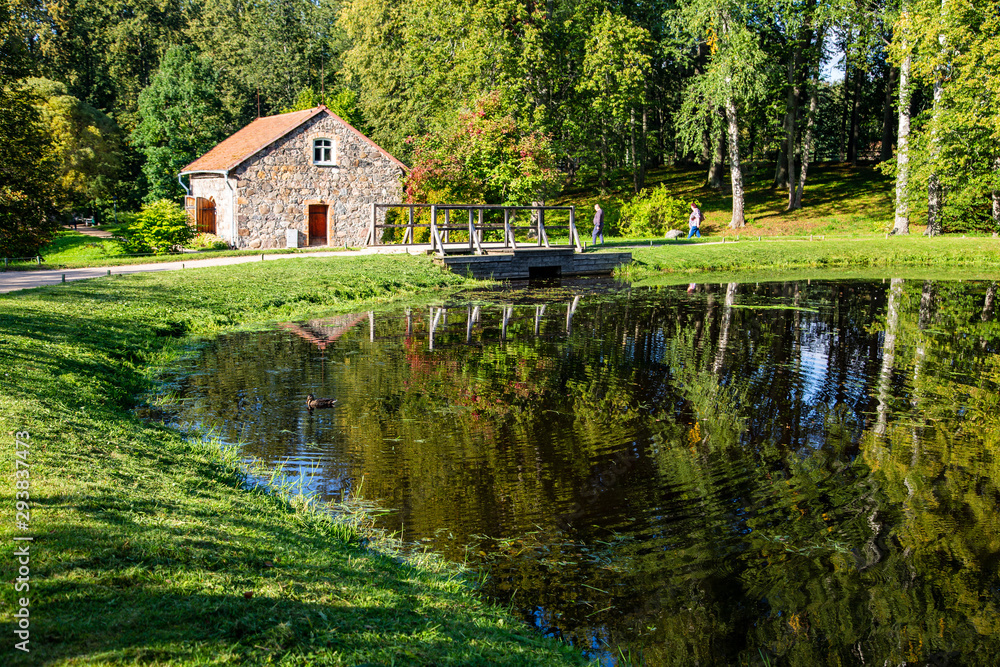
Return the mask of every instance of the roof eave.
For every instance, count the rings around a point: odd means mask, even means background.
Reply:
[[[180,177],[195,174],[207,174],[205,173],[218,174],[228,176],[233,167],[230,167],[225,169],[188,169],[186,168],[177,175]]]

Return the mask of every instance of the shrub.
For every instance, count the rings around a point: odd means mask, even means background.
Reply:
[[[640,237],[661,236],[674,227],[683,229],[690,212],[689,203],[681,199],[669,196],[666,187],[662,184],[656,187],[643,189],[621,208],[621,232],[628,237]]]
[[[127,223],[119,228],[119,236],[116,237],[128,253],[148,253],[165,254],[183,247],[192,237],[194,232],[188,223],[188,218],[183,208],[173,201],[162,199],[149,204],[144,205],[140,213]]]
[[[229,243],[217,235],[209,233],[200,233],[193,237],[191,241],[187,243],[186,247],[191,249],[204,250],[224,250],[229,248]]]

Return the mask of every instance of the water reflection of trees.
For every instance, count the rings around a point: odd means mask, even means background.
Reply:
[[[365,494],[398,511],[386,521],[408,538],[428,540],[452,558],[484,561],[492,572],[487,591],[545,629],[595,651],[614,646],[650,664],[750,663],[767,654],[795,664],[932,661],[958,652],[967,664],[992,661],[983,647],[996,644],[997,458],[1000,406],[1000,330],[994,310],[996,286],[893,281],[702,286],[691,292],[668,289],[581,301],[567,333],[568,304],[551,304],[539,323],[531,306],[479,306],[479,318],[470,326],[474,305],[436,313],[376,317],[347,332],[323,354],[303,341],[278,334],[240,334],[207,352],[210,374],[190,376],[191,415],[216,413],[229,436],[241,435],[267,457],[312,452],[336,489],[364,478]],[[306,416],[298,398],[311,390],[342,399],[335,413]],[[435,316],[434,351],[427,342]]]

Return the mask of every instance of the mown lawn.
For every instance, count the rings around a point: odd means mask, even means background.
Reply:
[[[356,310],[401,296],[454,288],[467,283],[420,257],[383,256],[274,262],[97,279],[0,296],[0,431],[5,441],[0,458],[6,472],[0,493],[0,558],[4,564],[3,664],[70,664],[499,665],[581,664],[578,651],[539,636],[506,612],[482,602],[455,566],[423,562],[413,565],[372,550],[362,540],[364,530],[262,489],[250,490],[233,456],[136,417],[133,411],[151,388],[151,370],[202,337],[229,328],[300,318],[334,310]],[[14,509],[15,432],[29,432],[30,529],[17,530]],[[14,591],[14,535],[30,535],[30,592]],[[30,600],[30,654],[14,650],[12,609],[20,596]]]
[[[619,270],[620,277],[636,281],[646,280],[665,274],[690,274],[700,272],[776,272],[800,269],[874,269],[895,270],[918,267],[928,273],[973,270],[1000,278],[1000,239],[983,237],[910,237],[847,238],[833,237],[808,241],[742,239],[738,242],[714,243],[667,242],[659,241],[651,246],[623,243],[606,245],[610,249],[628,248],[633,254],[633,263]]]

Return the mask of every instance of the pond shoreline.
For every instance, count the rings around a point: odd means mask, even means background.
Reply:
[[[540,636],[503,609],[482,601],[454,566],[427,561],[412,565],[367,548],[356,529],[264,489],[247,489],[247,476],[233,456],[136,417],[130,408],[151,386],[150,372],[182,351],[186,341],[228,330],[386,302],[400,297],[476,285],[416,257],[392,256],[303,263],[276,262],[179,273],[144,274],[25,292],[0,299],[0,314],[8,335],[0,352],[5,382],[0,394],[4,430],[30,433],[32,569],[30,654],[6,648],[7,664],[68,661],[251,664],[278,662],[341,664],[406,660],[411,664],[584,664],[576,649]],[[4,527],[6,557],[11,558],[12,520]],[[14,468],[13,440],[2,456],[9,470]],[[4,599],[14,606],[14,587],[4,586]],[[5,508],[13,510],[13,488],[7,486]]]
[[[210,659],[223,663],[255,664],[283,658],[339,664],[404,658],[414,664],[583,664],[578,650],[538,635],[507,611],[483,602],[450,566],[406,565],[361,546],[356,532],[274,494],[246,488],[246,475],[232,458],[205,445],[186,441],[177,431],[141,421],[130,409],[151,387],[150,370],[163,367],[193,340],[230,330],[373,306],[407,296],[424,296],[483,285],[436,269],[428,259],[406,256],[373,256],[302,263],[269,262],[185,272],[125,276],[111,281],[87,281],[0,298],[0,317],[8,334],[0,350],[4,383],[0,391],[0,419],[7,433],[31,433],[33,566],[32,655],[9,651],[9,663],[81,661],[201,664]],[[13,440],[1,456],[10,471],[14,468]],[[13,489],[6,487],[8,517],[13,514]],[[12,521],[7,521],[4,544],[11,545]],[[15,592],[9,585],[2,595],[13,605]],[[717,279],[718,273],[684,277]]]

